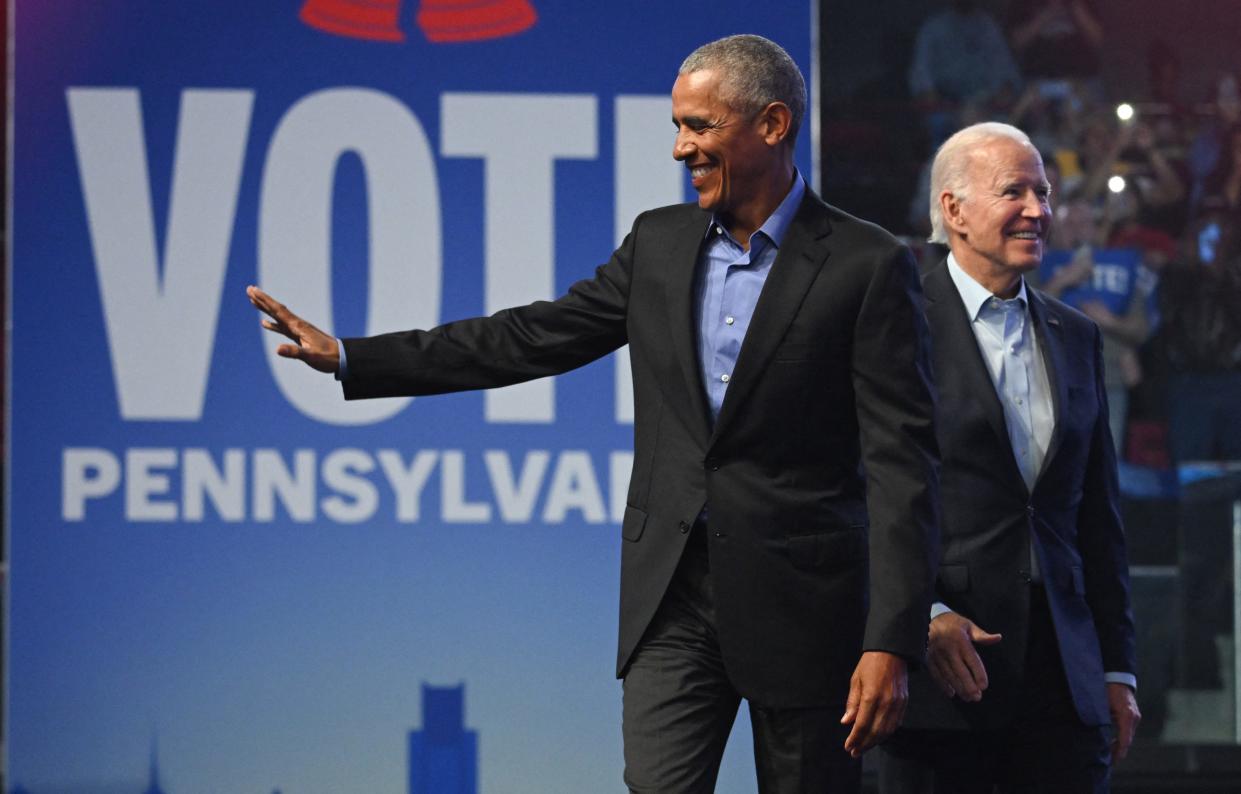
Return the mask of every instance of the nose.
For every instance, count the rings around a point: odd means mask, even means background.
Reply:
[[[674,160],[681,161],[685,160],[691,157],[694,152],[694,147],[689,137],[683,130],[679,129],[674,140],[673,155]]]
[[[1051,215],[1049,203],[1046,199],[1032,190],[1027,192],[1023,205],[1022,212],[1023,216],[1029,218],[1040,218],[1049,219]]]

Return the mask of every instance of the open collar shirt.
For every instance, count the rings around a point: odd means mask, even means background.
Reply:
[[[805,184],[799,173],[795,173],[792,187],[780,205],[750,237],[748,251],[727,231],[719,220],[713,216],[700,251],[697,265],[695,306],[700,371],[713,419],[718,416],[758,299],[784,238],[805,194]]]

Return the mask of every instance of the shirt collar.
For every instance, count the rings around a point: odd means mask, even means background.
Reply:
[[[960,267],[953,254],[949,253],[947,260],[949,274],[961,297],[971,322],[977,319],[980,311],[992,297],[996,297]],[[1022,306],[1028,306],[1028,301],[1024,279],[1021,277],[1017,294],[1014,298],[1022,302]]]
[[[806,186],[799,172],[795,170],[793,184],[787,195],[773,212],[755,232],[754,235],[761,233],[773,243],[775,247],[779,248],[805,195]],[[717,228],[727,234],[728,232],[713,214],[706,232],[708,238]]]

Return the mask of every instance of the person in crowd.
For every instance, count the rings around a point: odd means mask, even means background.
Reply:
[[[1234,633],[1230,506],[1235,498],[1226,486],[1214,491],[1208,479],[1197,488],[1191,484],[1195,472],[1241,461],[1241,217],[1222,208],[1203,211],[1184,238],[1181,255],[1162,270],[1159,290],[1160,328],[1152,344],[1156,361],[1166,369],[1166,405],[1171,462],[1178,467],[1182,482],[1181,529],[1183,539],[1177,562],[1182,573],[1182,599],[1194,612],[1180,632],[1183,651],[1177,669],[1178,683],[1186,688],[1219,690],[1226,685],[1216,642],[1218,636]]]
[[[1119,515],[1116,463],[1108,421],[1101,332],[1086,316],[1029,286],[1023,277],[1041,264],[1052,216],[1042,159],[1025,134],[1008,124],[982,123],[957,132],[942,145],[933,163],[930,196],[932,240],[946,243],[951,253],[922,277],[939,399],[937,431],[942,457],[942,550],[929,636],[928,665],[910,676],[910,701],[904,725],[880,750],[880,787],[883,792],[1013,792],[1106,792],[1111,760],[1125,756],[1140,716],[1135,697],[1135,645],[1124,534]]]
[[[1021,87],[1021,76],[1001,29],[989,12],[976,0],[950,0],[945,7],[927,17],[918,29],[908,76],[910,94],[921,111],[932,146],[938,145],[950,132],[962,123],[962,112],[968,109],[1007,107]]]
[[[1094,106],[1094,100],[1082,82],[1066,80],[1053,83],[1043,82],[1030,82],[1007,114],[987,120],[1004,120],[1025,130],[1040,151],[1062,158],[1061,151],[1075,151],[1089,109]]]
[[[905,708],[907,667],[924,653],[937,538],[938,478],[929,346],[910,252],[886,232],[821,202],[794,167],[794,145],[806,106],[805,81],[783,48],[761,37],[743,34],[703,45],[684,61],[672,89],[673,156],[687,168],[698,202],[644,212],[611,259],[561,297],[438,327],[341,342],[316,328],[255,286],[247,290],[269,329],[288,338],[277,352],[340,378],[346,399],[427,394],[501,386],[574,369],[628,344],[633,373],[635,459],[622,530],[618,675],[622,679],[625,782],[633,792],[711,792],[740,699],[749,700],[760,791],[856,792],[860,787],[860,754],[895,729]]]
[[[1202,215],[1227,217],[1232,224],[1241,219],[1241,120],[1222,131],[1220,138],[1220,151],[1215,165],[1203,181],[1201,195],[1197,206],[1198,214]]]
[[[1123,181],[1123,189],[1134,204],[1134,221],[1142,227],[1163,232],[1173,239],[1179,238],[1186,220],[1187,181],[1183,162],[1173,158],[1167,149],[1157,143],[1153,126],[1145,120],[1139,119],[1117,125],[1113,116],[1105,115],[1093,120],[1089,126],[1084,159],[1088,171],[1078,194],[1097,205],[1105,204],[1109,192],[1117,192],[1112,179],[1119,176]]]
[[[1227,162],[1235,128],[1241,127],[1241,91],[1236,74],[1227,72],[1220,75],[1215,84],[1215,93],[1209,106],[1211,114],[1197,130],[1191,144],[1188,158],[1192,177],[1190,196],[1190,215],[1195,215],[1210,181],[1212,189],[1218,189],[1218,178],[1222,163]]]
[[[1049,0],[1037,4],[1019,3],[1009,4],[1007,23],[1011,44],[1022,74],[1027,81],[1055,83],[1068,80],[1090,81],[1098,77],[1100,65],[1099,51],[1104,37],[1104,28],[1093,0]]]
[[[991,98],[1006,92],[1012,96],[1021,85],[1021,76],[1003,33],[990,13],[976,0],[951,0],[946,7],[926,18],[916,36],[914,53],[909,72],[910,91],[913,98],[927,102],[946,100],[951,102],[972,101]]]
[[[1113,444],[1117,450],[1123,450],[1129,391],[1142,379],[1137,350],[1150,332],[1145,291],[1142,285],[1143,251],[1139,248],[1111,248],[1106,246],[1107,230],[1099,228],[1094,208],[1083,199],[1071,199],[1058,207],[1046,254],[1040,269],[1029,274],[1028,281],[1048,295],[1061,299],[1094,320],[1103,333],[1103,363]]]
[[[1157,345],[1170,371],[1168,390],[1169,432],[1173,458],[1177,462],[1241,460],[1241,248],[1241,216],[1223,207],[1203,212],[1186,237],[1180,260],[1165,267],[1160,277],[1159,298],[1161,322]]]

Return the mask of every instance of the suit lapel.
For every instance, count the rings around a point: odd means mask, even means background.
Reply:
[[[1067,400],[1067,383],[1063,375],[1066,371],[1063,331],[1060,319],[1046,302],[1034,291],[1027,287],[1033,324],[1046,371],[1053,404],[1053,425],[1052,434],[1038,475],[1039,479],[1051,462],[1059,446],[1063,432],[1062,412]]]
[[[716,439],[725,430],[757,383],[789,325],[797,313],[811,285],[830,253],[825,240],[831,231],[823,203],[808,190],[789,228],[758,299],[711,438]]]
[[[940,361],[950,358],[958,364],[950,369],[962,382],[960,393],[974,396],[995,436],[1003,457],[1014,479],[1025,489],[1025,483],[1017,464],[1008,432],[1001,401],[997,393],[970,322],[964,303],[949,274],[946,262],[942,262],[928,273],[923,282],[927,303],[928,322],[934,331],[933,346],[937,351],[936,359]],[[946,377],[945,368],[941,368],[934,374],[938,382]],[[942,406],[942,410],[953,411],[954,406]]]
[[[666,285],[666,302],[672,344],[682,372],[689,398],[688,402],[673,401],[673,405],[688,405],[693,415],[685,418],[696,431],[700,438],[707,438],[710,425],[710,411],[701,377],[697,347],[698,334],[695,325],[694,287],[698,256],[711,217],[705,212],[695,212],[687,223],[669,237],[667,260],[670,264]]]

